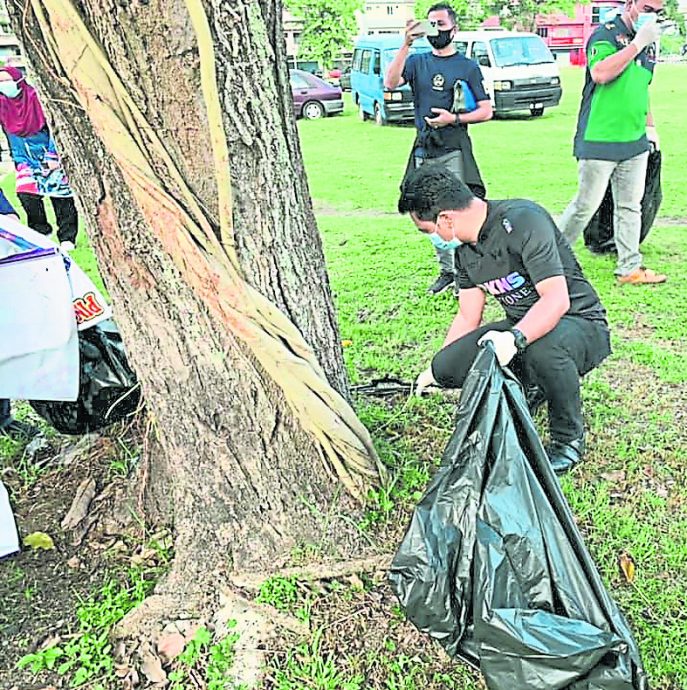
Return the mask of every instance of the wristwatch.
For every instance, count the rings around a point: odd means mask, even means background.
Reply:
[[[517,328],[512,328],[511,331],[514,337],[514,344],[519,354],[524,351],[528,345],[527,337]]]

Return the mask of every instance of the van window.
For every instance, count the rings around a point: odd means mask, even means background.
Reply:
[[[462,54],[462,55],[466,55],[467,51],[467,41],[454,41],[454,44],[458,52]]]
[[[364,50],[362,54],[362,58],[360,71],[365,74],[369,73],[370,66],[372,55],[372,50]]]
[[[551,63],[555,61],[553,56],[549,49],[539,36],[515,36],[513,37],[492,39],[491,44],[496,64],[500,67],[516,65],[525,65]]]
[[[485,67],[490,67],[491,64],[486,43],[477,41],[475,41],[473,45],[472,52],[472,59],[476,61],[480,66]]]
[[[362,49],[355,49],[353,57],[352,66],[352,71],[360,71],[362,56]]]
[[[380,60],[380,52],[376,50],[372,55],[372,73],[376,75],[381,75]]]
[[[383,69],[386,70],[397,54],[399,50],[395,48],[393,49],[384,49],[381,57]],[[409,52],[410,55],[420,54],[429,51],[425,48],[421,47],[411,46]]]

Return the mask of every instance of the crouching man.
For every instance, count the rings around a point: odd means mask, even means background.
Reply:
[[[594,368],[610,354],[610,339],[605,310],[595,291],[586,279],[570,247],[545,209],[533,202],[521,199],[486,201],[476,198],[465,185],[446,169],[421,167],[409,176],[399,201],[399,212],[408,213],[420,231],[437,236],[457,249],[455,256],[459,285],[459,310],[450,327],[442,349],[434,357],[429,368],[417,378],[417,393],[434,384],[449,388],[460,388],[481,346],[485,341],[492,341],[499,363],[503,366],[509,365],[527,389],[536,386],[548,403],[550,442],[547,452],[556,473],[563,473],[580,461],[584,450],[584,432],[580,393],[580,377]],[[481,326],[487,293],[493,295],[504,308],[506,319]]]

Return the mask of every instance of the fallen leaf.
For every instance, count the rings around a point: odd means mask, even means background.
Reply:
[[[73,569],[78,569],[81,565],[81,560],[76,556],[74,556],[68,560],[66,564],[67,564],[67,566]]]
[[[164,635],[157,641],[157,651],[166,663],[168,663],[180,655],[186,645],[186,641],[184,637],[181,633],[177,632]]]
[[[633,583],[636,575],[636,563],[630,554],[626,552],[622,552],[618,558],[618,563],[622,573],[628,583]]]
[[[47,533],[43,532],[37,531],[24,538],[24,545],[38,550],[39,549],[50,550],[55,548],[53,540]]]
[[[626,473],[623,469],[600,474],[601,478],[611,483],[621,483],[625,482],[626,478]]]
[[[61,523],[62,528],[66,530],[75,528],[86,516],[91,503],[95,495],[96,487],[96,483],[94,479],[90,477],[81,482],[77,489],[70,508]]]
[[[148,652],[143,658],[143,662],[141,667],[141,671],[151,683],[161,683],[167,680],[167,675],[162,668],[161,660],[156,656]]]
[[[341,341],[342,347],[349,347],[353,345],[353,341],[349,339],[345,339]]]

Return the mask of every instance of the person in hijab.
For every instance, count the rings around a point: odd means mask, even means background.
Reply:
[[[57,233],[61,248],[66,251],[74,249],[78,228],[78,215],[72,192],[51,135],[42,106],[34,88],[27,83],[22,72],[13,66],[0,67],[0,123],[7,137],[10,151],[16,170],[16,190],[18,198],[27,215],[27,225],[41,234],[50,235],[53,229],[47,220],[43,197],[49,197],[54,210],[58,228]]]

